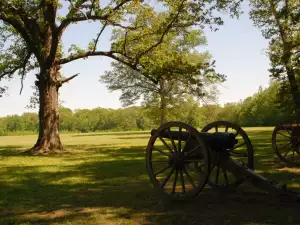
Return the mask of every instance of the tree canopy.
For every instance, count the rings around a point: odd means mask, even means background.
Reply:
[[[0,49],[0,80],[19,74],[22,80],[26,74],[33,69],[37,69],[35,86],[37,92],[39,107],[39,134],[37,142],[30,151],[36,154],[47,154],[54,151],[64,151],[59,134],[59,88],[64,84],[74,78],[77,74],[66,78],[59,72],[62,66],[75,60],[96,56],[103,56],[108,57],[124,64],[135,70],[139,71],[154,82],[158,81],[143,71],[143,64],[147,58],[147,54],[151,54],[152,50],[161,44],[167,34],[180,30],[186,27],[198,26],[202,27],[207,25],[214,29],[224,21],[218,16],[213,15],[215,11],[224,11],[233,16],[239,16],[241,0],[212,0],[158,0],[154,2],[145,0],[110,0],[106,4],[99,0],[12,0],[6,1],[0,1]],[[88,44],[84,50],[73,44],[67,53],[63,51],[62,36],[69,26],[84,21],[91,21],[99,24],[99,32]],[[105,51],[100,49],[98,44],[101,36],[107,27],[119,28],[112,34],[110,50]],[[156,8],[157,3],[161,5],[158,12]],[[5,89],[1,86],[0,95]]]
[[[254,22],[255,25],[260,28],[264,37],[270,40],[267,53],[271,62],[270,74],[272,78],[281,81],[281,88],[278,90],[282,100],[282,107],[291,113],[294,111],[300,112],[300,89],[299,85],[300,67],[300,4],[299,0],[250,0],[251,8],[250,16]],[[288,96],[292,96],[293,104],[291,104],[286,100],[291,98]]]
[[[159,114],[161,124],[166,122],[166,118],[167,110],[178,102],[182,103],[186,100],[188,96],[192,96],[197,99],[213,97],[213,94],[208,91],[211,84],[224,81],[224,76],[215,72],[213,67],[214,61],[211,62],[211,55],[207,52],[198,52],[196,48],[207,43],[202,31],[193,29],[181,28],[166,35],[163,42],[143,59],[143,69],[142,73],[138,71],[133,70],[129,67],[121,63],[112,62],[112,70],[106,72],[100,77],[100,81],[106,84],[109,90],[113,91],[120,90],[121,94],[120,99],[124,106],[129,106],[134,104],[140,99],[144,105],[155,107]],[[133,54],[137,54],[133,51],[141,51],[134,45],[129,47]],[[145,78],[143,74],[148,74]]]

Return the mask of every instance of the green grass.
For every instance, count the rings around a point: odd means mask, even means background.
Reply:
[[[30,156],[22,154],[23,151],[33,145],[36,139],[36,135],[22,136],[12,136],[0,137],[0,225],[13,224],[28,225],[33,224],[62,225],[99,224],[103,225],[118,224],[159,224],[163,225],[172,224],[201,224],[206,225],[223,224],[255,225],[270,224],[300,224],[300,203],[283,202],[268,195],[255,188],[250,184],[244,184],[237,189],[235,193],[227,193],[215,192],[208,188],[201,194],[191,201],[183,204],[168,204],[160,202],[150,182],[145,169],[145,147],[149,138],[149,132],[141,132],[96,133],[82,134],[62,134],[61,138],[69,153],[61,155],[49,156]],[[255,148],[255,167],[258,172],[268,178],[286,183],[291,187],[299,189],[300,185],[300,168],[288,168],[283,166],[276,157],[271,146],[271,135],[273,128],[245,128]]]

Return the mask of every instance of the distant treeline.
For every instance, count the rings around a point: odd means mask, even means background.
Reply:
[[[181,104],[172,108],[168,109],[167,117],[168,121],[172,121],[176,120],[188,123],[198,128],[202,127],[208,123],[218,120],[227,120],[245,127],[254,126],[274,126],[287,116],[289,113],[283,113],[276,102],[276,94],[278,89],[277,85],[273,84],[268,88],[264,89],[260,88],[258,92],[242,101],[235,103],[228,103],[223,107],[216,105],[199,106],[196,102],[189,100],[185,104]],[[147,130],[158,126],[159,109],[151,109],[144,107],[132,107],[121,109],[109,109],[105,108],[85,109],[80,109],[73,111],[70,109],[61,107],[60,110],[60,130],[64,132],[85,132],[110,131]],[[0,135],[7,135],[13,133],[29,133],[36,132],[38,128],[38,115],[35,113],[25,113],[21,116],[15,115],[0,118]]]

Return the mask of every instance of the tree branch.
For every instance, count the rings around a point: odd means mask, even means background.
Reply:
[[[116,11],[120,8],[125,4],[128,2],[133,1],[131,0],[125,0],[121,2],[116,6],[114,7],[110,13],[111,15],[111,13]]]
[[[135,30],[139,28],[140,27],[134,26],[126,26],[119,23],[113,21],[109,19],[106,15],[102,16],[92,15],[88,15],[84,16],[80,16],[74,17],[67,19],[61,23],[60,27],[58,29],[59,31],[63,30],[66,26],[63,22],[68,24],[68,25],[73,22],[80,22],[89,20],[100,21],[106,21],[106,23],[111,25],[119,27],[125,29],[131,30]]]
[[[278,13],[276,11],[276,5],[275,7],[274,2],[273,0],[269,0],[269,1],[271,8],[271,15],[273,15],[275,19],[277,27],[278,27],[281,38],[282,41],[285,46],[286,46],[286,33],[285,33],[281,23],[280,24],[280,19],[278,17]]]
[[[106,20],[106,17],[102,16],[98,16],[94,15],[95,16],[88,15],[87,16],[83,16],[71,17],[64,20],[62,22],[58,29],[60,31],[64,30],[67,26],[73,22],[77,22],[91,20]]]
[[[60,60],[59,59],[59,64],[65,64],[70,62],[76,60],[83,58],[85,58],[91,56],[112,56],[113,52],[109,51],[105,52],[106,51],[87,51],[87,52],[71,55],[67,57]]]
[[[22,64],[16,66],[10,70],[2,73],[1,75],[0,73],[0,80],[6,76],[8,76],[14,74],[16,71],[25,67],[31,55],[31,53],[28,53],[28,54],[25,58]]]
[[[70,77],[60,80],[57,85],[59,87],[63,86],[61,85],[73,79],[79,75],[79,73],[76,74]]]
[[[70,19],[71,18],[74,16],[79,9],[79,7],[83,5],[87,0],[78,0],[75,4],[74,6],[71,1],[72,0],[69,0],[69,1],[71,5],[72,6],[70,11],[68,13],[66,17],[67,18],[63,20],[58,28],[58,33],[62,33],[65,28],[72,22]]]
[[[112,24],[112,25],[120,27],[124,29],[138,29],[135,27],[124,26],[120,24],[113,21],[109,20],[109,18],[112,14],[113,13],[120,9],[122,6],[128,2],[133,1],[131,0],[125,0],[121,2],[112,9],[111,8],[110,12],[104,15],[91,15],[92,7],[91,5],[91,7],[89,15],[80,16],[76,15],[75,17],[76,12],[78,12],[78,9],[88,0],[79,0],[75,5],[70,11],[67,15],[65,20],[62,21],[58,29],[61,33],[67,26],[73,22],[77,22],[89,20],[104,20]],[[102,9],[105,10],[105,9],[106,8]]]
[[[21,94],[23,87],[23,82],[25,74],[26,68],[26,66],[32,54],[32,52],[28,52],[23,61],[23,63],[20,63],[22,64],[16,66],[10,70],[6,72],[4,72],[1,74],[0,75],[0,80],[6,76],[8,76],[12,75],[19,70],[23,69],[21,76],[21,87],[20,94]]]
[[[7,16],[5,12],[1,11],[0,12],[0,20],[2,20],[6,23],[13,27],[22,37],[27,44],[35,55],[37,58],[39,62],[40,58],[40,53],[38,49],[37,47],[36,49],[36,42],[34,42],[28,34],[26,28],[25,29],[24,24],[20,18],[15,17]]]
[[[137,65],[139,63],[139,59],[144,55],[146,54],[156,47],[162,43],[164,38],[167,33],[172,27],[173,24],[176,20],[183,9],[183,5],[186,0],[182,0],[182,1],[176,14],[174,17],[163,32],[162,35],[157,43],[153,45],[149,48],[147,49],[143,52],[138,55],[135,63]]]
[[[35,10],[35,13],[34,14],[36,15],[40,13],[40,9],[41,11],[43,4],[44,6],[45,0],[40,0],[40,3]]]
[[[126,47],[127,41],[127,37],[128,33],[129,32],[125,31],[125,35],[124,39],[123,48],[124,54],[127,55]]]
[[[52,32],[56,30],[56,22],[55,24],[57,9],[56,3],[53,2],[55,1],[46,1],[43,6],[44,10],[44,18],[49,24],[52,31]]]
[[[7,3],[6,8],[6,9],[7,10],[3,9],[3,14],[7,14],[5,13],[11,14],[16,16],[13,18],[7,18],[13,20],[20,22],[18,23],[23,26],[24,30],[31,41],[33,43],[34,43],[38,44],[40,40],[39,36],[40,28],[37,22],[36,23],[36,19],[33,19],[31,15],[30,15],[21,7],[19,7],[17,8],[9,3]],[[25,39],[20,30],[15,28],[19,33],[21,33],[21,36]],[[12,25],[9,21],[8,23]]]
[[[101,29],[98,35],[97,36],[96,40],[95,41],[93,52],[97,51],[96,50],[97,44],[101,35],[106,27],[107,25],[107,23],[105,23]]]
[[[20,66],[17,66],[11,70],[3,73],[1,74],[0,75],[0,81],[1,79],[2,78],[6,76],[8,76],[15,73],[16,71],[22,68],[22,66],[18,65]]]
[[[26,66],[31,56],[31,52],[29,52],[25,58],[24,62],[22,66],[22,71],[23,69],[21,76],[21,84],[20,95],[21,95],[23,88],[23,83],[26,70]]]

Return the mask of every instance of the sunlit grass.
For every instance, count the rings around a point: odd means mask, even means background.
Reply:
[[[281,202],[255,188],[250,184],[244,184],[238,188],[236,193],[219,193],[206,188],[204,192],[188,203],[171,205],[161,203],[156,195],[150,182],[145,167],[145,150],[151,131],[133,132],[74,134],[61,134],[61,138],[67,150],[66,154],[50,156],[32,156],[21,154],[24,150],[32,146],[36,139],[36,135],[0,137],[0,224],[22,224],[26,225],[37,224],[59,225],[96,224],[149,224],[231,224],[256,225],[269,224],[300,224],[299,209],[299,204]],[[271,135],[274,128],[245,128],[254,146],[255,156],[255,170],[268,178],[285,183],[296,189],[300,189],[300,168],[288,168],[278,160],[271,146]]]

